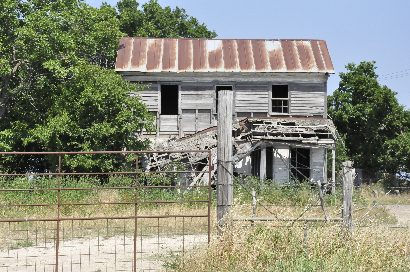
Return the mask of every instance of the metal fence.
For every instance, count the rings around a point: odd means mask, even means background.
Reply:
[[[88,152],[0,152],[0,167],[7,161],[26,161],[30,157],[34,164],[46,161],[50,167],[17,173],[3,170],[0,174],[0,271],[139,271],[158,270],[167,264],[168,256],[182,254],[188,249],[207,244],[210,240],[211,220],[211,152],[193,150],[191,151],[110,151]],[[95,159],[107,158],[107,156],[114,156],[121,161],[116,170],[98,171],[74,171],[71,169],[87,169],[79,167],[78,161],[86,164]],[[203,165],[199,170],[197,165],[190,164],[188,158],[194,156],[203,156]],[[70,161],[70,166],[64,161]],[[76,161],[71,160],[75,156]]]

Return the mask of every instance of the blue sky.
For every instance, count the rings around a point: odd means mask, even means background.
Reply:
[[[329,78],[328,90],[330,94],[338,85],[338,73],[345,71],[344,66],[351,61],[357,63],[363,60],[375,60],[378,68],[377,72],[380,76],[380,82],[397,92],[399,101],[410,109],[410,0],[400,0],[385,1],[377,0],[345,0],[341,1],[309,0],[280,1],[272,0],[256,0],[252,1],[238,0],[159,0],[159,4],[173,7],[178,6],[184,8],[188,14],[197,18],[211,29],[217,32],[219,38],[313,38],[326,40],[337,73]],[[90,4],[97,7],[103,2],[115,5],[117,0],[85,0]],[[142,3],[147,1],[138,1]]]

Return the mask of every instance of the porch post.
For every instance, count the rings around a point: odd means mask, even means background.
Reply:
[[[262,181],[266,179],[266,145],[262,145],[261,147],[260,164],[260,180]]]

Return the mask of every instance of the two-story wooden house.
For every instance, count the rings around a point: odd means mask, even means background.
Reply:
[[[121,39],[117,55],[116,70],[128,81],[147,84],[147,89],[138,94],[156,118],[156,134],[146,136],[158,140],[166,138],[191,139],[197,148],[215,148],[214,140],[218,100],[217,92],[222,89],[231,89],[234,93],[234,119],[236,124],[235,145],[236,172],[248,175],[257,175],[263,178],[270,178],[283,184],[293,179],[327,180],[326,165],[327,149],[334,149],[335,131],[332,122],[327,119],[326,104],[328,76],[334,71],[325,41],[319,40],[246,40],[166,39],[132,38],[128,37]],[[191,135],[200,135],[199,141]],[[197,144],[206,142],[207,136],[210,140],[205,144]]]

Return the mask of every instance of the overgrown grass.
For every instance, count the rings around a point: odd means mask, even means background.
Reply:
[[[259,226],[248,229],[233,227],[226,231],[222,237],[213,241],[208,248],[197,250],[179,258],[175,258],[167,266],[177,271],[410,271],[410,234],[408,230],[376,228],[356,229],[351,236],[339,228],[341,226],[321,225],[312,225],[306,229],[297,227],[283,228],[270,228],[266,226]]]

